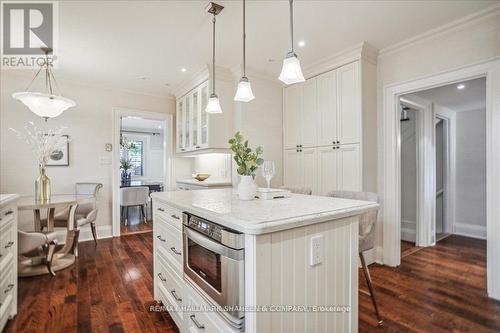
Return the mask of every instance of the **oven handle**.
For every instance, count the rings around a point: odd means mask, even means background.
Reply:
[[[240,261],[244,260],[244,250],[236,250],[225,246],[219,243],[212,240],[206,236],[198,232],[193,230],[186,226],[184,226],[184,232],[186,236],[194,241],[198,244],[205,248],[222,256],[227,257],[234,260]],[[185,242],[185,246],[187,246],[187,242]]]

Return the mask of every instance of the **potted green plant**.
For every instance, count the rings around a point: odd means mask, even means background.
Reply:
[[[122,183],[125,183],[129,181],[130,180],[130,176],[129,171],[133,167],[130,160],[123,158],[120,161],[120,167],[122,171],[121,175],[121,179]]]
[[[243,136],[239,131],[235,133],[234,137],[229,140],[230,148],[234,154],[234,159],[237,165],[237,172],[240,176],[240,182],[238,185],[238,195],[241,200],[252,200],[255,196],[257,189],[257,187],[254,181],[255,174],[259,166],[263,164],[264,160],[260,157],[263,153],[263,148],[259,146],[253,151],[248,144],[248,140],[244,140]]]

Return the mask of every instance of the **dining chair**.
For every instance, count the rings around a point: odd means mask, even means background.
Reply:
[[[56,232],[25,232],[18,229],[18,258],[20,265],[27,266],[33,265],[39,260],[45,263],[49,272],[52,276],[56,276],[52,268],[52,261],[57,243],[56,238]],[[33,252],[38,251],[38,254]]]
[[[128,225],[128,207],[135,206],[140,206],[143,220],[144,223],[147,223],[145,212],[145,206],[149,201],[149,188],[146,186],[136,186],[132,187],[124,187],[120,188],[120,198],[121,214],[122,216],[125,209],[125,225]]]
[[[97,244],[96,222],[97,216],[97,201],[98,193],[103,186],[101,183],[79,182],[75,184],[75,195],[89,195],[95,198],[90,202],[85,204],[81,204],[77,206],[75,214],[75,229],[85,225],[90,224],[92,235],[95,243]],[[54,227],[67,227],[69,216],[69,207],[55,213],[54,218]],[[45,219],[41,221],[42,226],[46,226],[47,220]]]
[[[279,188],[290,191],[291,193],[298,194],[311,195],[312,193],[312,192],[311,188],[307,187],[291,186],[282,186]]]
[[[363,253],[364,252],[374,248],[374,234],[375,230],[374,226],[377,220],[378,208],[364,214],[361,214],[359,222],[359,255],[364,275],[369,289],[369,293],[367,293],[371,298],[378,321],[379,326],[384,322],[379,312],[377,304],[373,285],[368,266],[367,267]],[[379,199],[377,194],[370,192],[342,191],[331,191],[325,196],[349,199],[366,201],[379,202]]]

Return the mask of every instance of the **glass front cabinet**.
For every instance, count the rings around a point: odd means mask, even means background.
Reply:
[[[176,127],[177,153],[188,152],[208,148],[208,143],[209,119],[208,115],[205,111],[209,96],[208,91],[208,82],[206,81],[183,96],[177,99],[176,112]]]

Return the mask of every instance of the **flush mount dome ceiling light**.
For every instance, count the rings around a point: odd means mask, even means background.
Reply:
[[[54,93],[54,88],[58,88],[55,78],[51,69],[52,67],[52,63],[49,58],[49,56],[52,52],[52,48],[40,48],[44,51],[46,58],[44,63],[35,75],[25,92],[17,92],[12,95],[14,99],[18,100],[28,107],[35,114],[45,119],[57,117],[67,109],[76,105],[75,101]],[[42,70],[45,72],[45,92],[34,92],[30,91],[30,88],[35,81]]]
[[[248,102],[254,99],[254,95],[252,91],[251,85],[246,75],[246,42],[245,21],[246,17],[245,8],[245,0],[243,0],[243,58],[243,75],[240,80],[238,84],[236,93],[234,99],[235,101]]]
[[[293,0],[289,0],[290,26],[290,51],[287,55],[283,62],[283,65],[279,80],[288,85],[305,81],[302,71],[299,59],[298,58],[294,51],[293,32]]]
[[[208,113],[223,113],[220,105],[219,99],[215,92],[215,76],[216,72],[215,63],[215,49],[216,33],[215,35],[216,16],[221,12],[224,7],[211,1],[207,7],[207,12],[214,15],[212,20],[213,24],[213,32],[212,65],[212,92],[208,101],[205,111]]]

